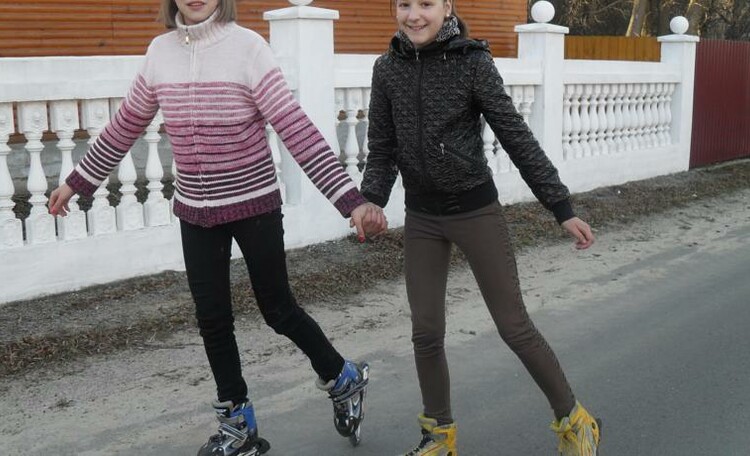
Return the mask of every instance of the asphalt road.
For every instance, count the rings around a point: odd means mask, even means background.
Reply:
[[[566,309],[543,309],[533,314],[534,321],[555,349],[579,398],[604,419],[602,453],[606,456],[750,456],[750,228],[746,227],[728,233],[724,238],[731,248],[718,241],[713,248],[697,252],[684,247],[672,249],[632,268],[658,267],[661,273],[604,300],[582,301],[577,307]],[[452,348],[448,354],[452,373],[454,413],[459,426],[460,455],[555,455],[554,435],[548,428],[551,414],[543,397],[521,365],[495,333],[484,333],[467,343]],[[412,358],[383,355],[378,367],[382,373],[370,389],[363,445],[352,451],[320,414],[328,411],[323,399],[305,402],[291,412],[271,417],[263,425],[263,433],[276,447],[272,454],[297,455],[393,455],[416,444],[419,438],[414,416],[420,405]],[[598,278],[602,286],[632,271],[616,270]]]

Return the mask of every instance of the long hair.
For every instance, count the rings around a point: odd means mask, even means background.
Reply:
[[[178,10],[177,6],[174,0],[161,0],[158,21],[162,22],[169,30],[177,27],[175,20]],[[222,23],[230,22],[236,20],[237,14],[236,0],[219,0],[217,8],[219,11],[215,21]]]
[[[457,19],[460,32],[461,32],[460,37],[463,38],[468,38],[469,34],[469,27],[467,23],[457,14],[456,8],[456,4],[457,0],[452,0],[452,11],[451,15]]]

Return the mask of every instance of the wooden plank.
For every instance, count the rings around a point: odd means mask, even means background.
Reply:
[[[0,36],[3,40],[2,56],[85,55],[93,49],[93,53],[99,55],[117,54],[128,48],[129,53],[141,54],[153,37],[164,32],[163,26],[155,21],[158,10],[158,2],[151,0],[21,0],[0,4]],[[353,2],[349,0],[316,0],[315,7],[339,9],[341,18],[335,25],[336,52],[383,52],[396,28],[389,2]],[[526,0],[458,0],[458,11],[469,24],[472,36],[488,40],[495,56],[512,57],[516,56],[517,40],[513,27],[526,21]],[[287,0],[259,0],[238,3],[238,23],[255,30],[268,38],[268,24],[262,18],[263,12],[289,6]],[[137,45],[120,46],[117,41],[124,39],[133,40]],[[48,39],[57,39],[59,43],[48,43]]]
[[[589,36],[567,36],[566,41],[566,58],[571,59],[612,60],[649,61],[660,61],[660,46],[656,39],[651,37],[611,37]]]

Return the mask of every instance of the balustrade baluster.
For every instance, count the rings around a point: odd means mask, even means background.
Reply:
[[[562,144],[563,152],[563,159],[568,160],[572,158],[573,152],[573,148],[571,144],[572,120],[571,112],[572,106],[572,98],[574,94],[574,89],[573,85],[567,84],[564,89],[563,112],[563,129],[562,136],[563,146]]]
[[[30,214],[26,220],[26,227],[27,239],[30,244],[39,244],[56,241],[56,237],[54,217],[50,215],[47,206],[48,199],[45,194],[49,188],[41,160],[41,153],[44,148],[41,139],[44,131],[48,129],[47,107],[45,102],[23,102],[18,105],[19,130],[24,133],[27,140],[25,147],[30,156],[30,164],[27,182],[27,188],[31,195],[29,202],[31,206]]]
[[[606,117],[606,95],[603,91],[604,87],[601,83],[594,86],[594,94],[596,101],[596,115],[597,119],[596,142],[596,148],[599,154],[606,154],[607,150],[606,135],[607,118]]]
[[[650,148],[655,147],[654,137],[653,133],[654,121],[655,118],[653,110],[655,106],[653,95],[654,95],[654,84],[643,84],[644,96],[644,112],[645,122],[644,133],[645,147]]]
[[[633,101],[633,84],[626,84],[625,89],[623,103],[623,117],[624,121],[623,130],[623,139],[625,143],[625,147],[626,151],[630,151],[634,149],[635,145],[633,141],[633,136],[635,124],[635,111]]]
[[[343,148],[338,140],[339,134],[339,127],[341,123],[340,117],[342,112],[345,112],[346,89],[335,89],[334,94],[335,111],[336,115],[335,120],[335,129],[337,136],[336,143],[331,145],[334,147],[334,152],[338,153],[338,157],[341,162],[345,164],[345,142]]]
[[[61,153],[61,167],[57,186],[64,184],[67,177],[74,168],[72,158],[72,154],[75,144],[72,140],[75,130],[79,129],[78,105],[76,101],[69,100],[65,101],[54,101],[50,103],[51,130],[55,132],[59,140],[57,146]],[[85,214],[79,207],[78,203],[79,195],[74,194],[68,203],[69,209],[67,217],[56,217],[58,238],[62,240],[68,240],[81,239],[87,236],[86,218]]]
[[[645,115],[644,104],[645,95],[643,91],[643,84],[634,84],[634,93],[636,105],[636,119],[635,140],[636,146],[639,150],[645,148],[644,134],[645,126]]]
[[[667,141],[667,144],[672,144],[672,129],[671,127],[673,118],[672,111],[672,102],[674,93],[676,89],[676,83],[668,83],[667,86],[667,90],[665,104],[666,119],[665,124],[665,133]]]
[[[148,145],[148,154],[145,172],[145,176],[148,182],[147,184],[148,194],[147,199],[144,204],[145,222],[146,226],[161,226],[171,224],[170,209],[170,205],[163,194],[163,187],[162,180],[164,176],[164,171],[159,155],[158,146],[161,139],[159,131],[164,120],[160,110],[146,129],[146,133],[144,138]]]
[[[270,124],[267,124],[265,128],[267,141],[271,150],[278,184],[282,198],[282,201],[286,202],[286,190],[283,173],[281,152],[279,145],[279,139],[277,134]]]
[[[144,208],[135,195],[137,190],[135,183],[137,180],[137,173],[131,151],[128,151],[118,165],[117,176],[121,184],[120,190],[121,196],[119,203],[116,207],[116,217],[118,229],[122,231],[132,231],[144,228]],[[111,118],[115,115],[123,101],[123,98],[114,98],[110,100],[110,108]]]
[[[525,121],[527,125],[529,125],[530,115],[531,117],[534,101],[535,101],[534,90],[534,86],[522,86],[520,87],[522,94],[522,101],[520,107],[520,112]]]
[[[362,94],[360,89],[346,89],[345,107],[347,130],[347,138],[345,144],[345,155],[346,171],[355,182],[361,183],[362,175],[358,167],[359,162],[358,157],[360,151],[357,137],[356,128],[359,121],[357,117],[359,111],[362,106]]]
[[[13,111],[13,105],[10,103],[0,103],[0,249],[6,248],[19,247],[23,245],[23,228],[21,220],[18,219],[13,211],[15,204],[12,199],[16,190],[8,167],[7,158],[12,150],[8,147],[9,135],[15,131]]]
[[[614,139],[616,146],[616,152],[623,152],[625,149],[625,142],[623,137],[625,126],[625,113],[623,109],[625,89],[623,84],[614,84],[612,87],[615,94],[615,103],[614,107],[615,121]]]
[[[584,84],[582,93],[580,113],[581,117],[581,125],[580,144],[583,152],[583,156],[586,157],[590,156],[592,151],[589,143],[589,139],[591,132],[591,121],[589,113],[590,103],[590,98],[592,89],[590,84]]]
[[[366,164],[367,158],[369,154],[368,140],[369,120],[369,107],[371,96],[371,88],[362,88],[363,100],[363,107],[362,109],[363,117],[361,120],[362,124],[364,124],[364,133],[363,137],[362,150],[360,158],[360,161],[363,165]]]
[[[498,171],[498,163],[496,158],[494,148],[495,136],[490,126],[485,119],[482,119],[483,127],[482,131],[483,149],[489,167],[493,175],[496,175]]]
[[[667,84],[661,83],[657,85],[657,109],[658,113],[657,134],[658,144],[662,147],[668,144],[666,133],[665,135],[667,113],[666,112],[666,88]]]
[[[574,158],[580,158],[584,155],[584,150],[581,144],[582,121],[581,120],[581,99],[583,92],[583,85],[574,85],[574,92],[572,100],[572,105],[571,114],[572,118],[571,139],[571,145],[573,149],[573,154]]]
[[[615,109],[614,111],[616,93],[611,84],[605,84],[603,87],[603,92],[606,97],[606,106],[605,110],[606,120],[606,127],[605,136],[606,148],[605,150],[608,155],[616,151],[615,135],[616,125]]]
[[[109,193],[107,187],[109,183],[109,177],[107,177],[95,192],[92,206],[87,213],[87,218],[90,234],[96,236],[114,233],[117,228],[115,208],[110,205],[107,198]],[[90,138],[88,142],[89,146],[93,144],[101,133],[109,120],[109,103],[107,99],[83,100],[82,105],[83,116],[82,117],[82,126],[88,133]]]

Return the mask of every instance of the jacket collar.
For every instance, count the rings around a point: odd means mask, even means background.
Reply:
[[[417,50],[412,46],[404,44],[403,39],[397,34],[392,38],[389,49],[389,52],[397,57],[410,60],[440,56],[445,56],[452,53],[460,53],[465,54],[472,50],[483,50],[489,52],[489,45],[487,41],[464,38],[456,36],[442,42],[435,41],[422,48]]]
[[[177,12],[175,20],[177,33],[180,40],[185,44],[200,43],[201,46],[207,46],[217,41],[221,38],[228,32],[230,23],[222,23],[215,20],[219,12],[218,8],[214,13],[201,23],[193,25],[185,25],[181,13]]]

